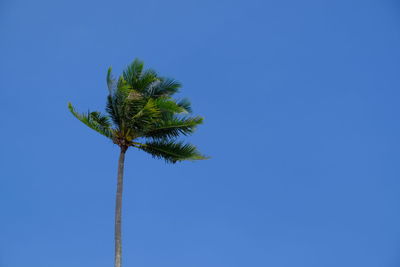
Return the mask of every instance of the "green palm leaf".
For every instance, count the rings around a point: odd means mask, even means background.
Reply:
[[[197,126],[203,122],[203,117],[194,117],[192,118],[173,118],[166,121],[162,121],[153,128],[147,132],[142,136],[155,139],[167,139],[176,138],[182,135],[186,136],[192,134],[195,130]]]
[[[184,111],[184,112],[188,113],[192,113],[191,104],[189,100],[185,98],[177,102],[177,105],[181,107]]]
[[[167,78],[159,78],[159,82],[152,88],[152,92],[151,96],[153,97],[170,96],[178,92],[182,85],[177,81],[173,79]]]
[[[147,142],[144,144],[138,143],[134,143],[133,147],[134,146],[150,154],[155,158],[163,159],[167,162],[171,163],[175,163],[179,161],[188,160],[203,160],[208,158],[200,154],[195,146],[181,142],[167,141],[153,141],[151,142]]]
[[[108,117],[107,117],[103,115],[99,112],[89,112],[86,114],[81,114],[75,111],[75,110],[71,103],[68,103],[68,106],[71,113],[78,119],[92,129],[105,136],[111,139],[113,139],[113,130],[111,129],[111,125]]]
[[[126,80],[128,84],[130,84],[133,89],[134,87],[134,86],[137,82],[142,74],[143,69],[144,65],[143,61],[138,60],[140,59],[135,59],[131,64],[127,66],[127,67],[123,72],[122,77],[123,75],[124,80]]]

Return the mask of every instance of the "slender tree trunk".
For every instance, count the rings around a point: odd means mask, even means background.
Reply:
[[[121,215],[122,203],[123,181],[124,163],[126,148],[122,147],[121,148],[120,155],[118,165],[117,189],[116,197],[115,220],[115,267],[121,267],[122,246],[121,237]]]

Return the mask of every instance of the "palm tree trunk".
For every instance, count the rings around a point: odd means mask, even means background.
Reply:
[[[116,197],[115,220],[115,267],[121,267],[122,246],[121,237],[121,215],[122,203],[123,181],[124,164],[125,154],[127,148],[121,147],[121,148],[118,165],[117,189]]]

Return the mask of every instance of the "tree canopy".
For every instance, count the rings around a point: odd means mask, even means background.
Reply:
[[[108,98],[105,113],[97,111],[89,111],[85,113],[78,113],[70,102],[68,106],[74,116],[89,127],[111,140],[125,150],[132,147],[145,151],[154,157],[163,159],[167,162],[172,163],[185,160],[196,160],[207,159],[197,149],[194,145],[178,140],[181,135],[186,136],[192,134],[198,125],[203,122],[203,118],[199,116],[191,116],[191,105],[188,99],[177,100],[172,97],[181,88],[181,84],[173,79],[159,76],[153,69],[145,69],[142,61],[135,59],[123,72],[118,79],[113,78],[111,66],[108,70],[107,75]]]

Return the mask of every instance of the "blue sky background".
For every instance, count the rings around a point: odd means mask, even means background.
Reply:
[[[191,98],[195,113],[205,116],[205,123],[190,140],[213,159],[201,162],[167,165],[133,149],[127,154],[123,214],[123,266],[160,267],[240,267],[244,266],[299,267],[392,267],[400,265],[400,127],[399,120],[400,104],[400,4],[394,0],[328,0],[166,1],[37,1],[1,0],[0,7],[1,148],[0,153],[0,267],[36,266],[41,267],[104,267],[113,265],[113,219],[118,149],[107,140],[77,121],[67,110],[67,102],[71,100],[79,110],[95,109],[103,110],[107,93],[105,79],[107,67],[112,65],[116,75],[137,56],[164,75],[176,78],[185,85],[180,96]]]

